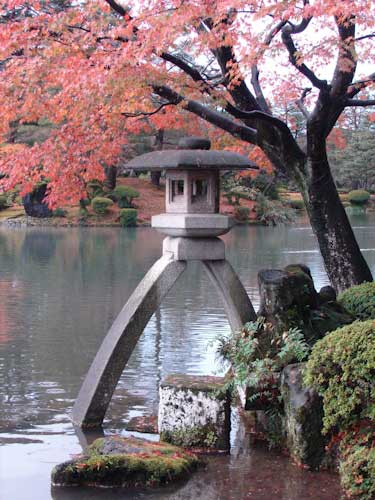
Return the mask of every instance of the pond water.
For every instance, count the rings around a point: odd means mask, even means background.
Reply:
[[[118,498],[219,499],[296,500],[311,499],[332,500],[341,497],[336,476],[307,473],[294,466],[285,458],[261,448],[251,447],[241,435],[241,426],[233,437],[232,455],[210,459],[207,471],[199,472],[185,485],[153,494],[78,490],[50,491],[50,471],[54,465],[81,451],[80,444],[86,437],[75,433],[69,419],[69,414],[85,374],[110,324],[147,270],[160,255],[162,236],[149,228],[121,230],[117,228],[1,228],[0,235],[0,498],[4,500]],[[155,413],[157,409],[158,384],[166,373],[217,374],[223,370],[215,355],[215,337],[229,332],[229,326],[216,294],[198,263],[192,263],[164,301],[144,332],[119,383],[105,422],[105,432],[123,432],[124,423],[134,416]],[[303,262],[311,268],[317,289],[328,282],[312,231],[306,222],[300,221],[289,227],[236,227],[225,238],[228,258],[238,273],[256,308],[258,304],[257,273],[261,268],[281,268],[290,263]],[[365,257],[375,273],[375,215],[353,219],[354,228]]]

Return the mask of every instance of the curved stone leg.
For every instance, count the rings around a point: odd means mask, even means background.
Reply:
[[[175,282],[185,269],[187,264],[183,261],[174,261],[172,256],[165,255],[154,264],[137,287],[117,317],[107,334],[88,372],[73,408],[72,419],[76,425],[88,428],[101,426],[108,406],[119,379],[133,351],[140,336],[151,317]]]
[[[204,260],[202,262],[207,273],[223,301],[225,309],[232,331],[239,330],[245,322],[256,320],[256,314],[249,298],[237,274],[229,262],[225,260]]]

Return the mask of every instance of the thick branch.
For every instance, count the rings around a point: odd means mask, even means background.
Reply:
[[[286,25],[282,30],[282,40],[289,54],[289,60],[297,70],[307,78],[308,78],[313,85],[314,86],[322,90],[328,87],[326,80],[320,80],[310,68],[308,68],[306,64],[300,62],[297,57],[298,51],[291,36],[294,32],[294,28],[290,25]]]
[[[256,65],[253,65],[251,69],[251,82],[254,89],[255,94],[261,110],[269,114],[272,114],[270,109],[264,96],[259,80],[259,71]]]
[[[302,93],[301,97],[297,100],[295,101],[297,106],[300,110],[306,119],[308,119],[310,115],[310,114],[304,103],[305,97],[306,99],[307,94],[311,92],[312,88],[305,88]]]
[[[118,3],[114,0],[105,0],[108,5],[117,13],[122,16],[125,16],[127,13],[128,9],[127,9],[123,7]]]
[[[354,39],[355,35],[355,27],[354,18],[344,20],[346,22],[341,23],[336,19],[337,26],[341,43],[338,55],[332,83],[331,96],[336,98],[341,96],[345,93],[348,86],[352,82],[356,69],[356,56]]]
[[[237,123],[220,113],[209,108],[194,100],[188,99],[166,86],[153,85],[153,91],[161,97],[167,100],[171,104],[181,104],[184,109],[191,112],[207,121],[208,122],[228,132],[233,136],[252,144],[257,144],[257,131],[243,124]]]
[[[375,104],[375,99],[369,99],[365,100],[357,99],[349,99],[345,102],[345,106],[348,107],[361,106],[359,107],[374,106]]]

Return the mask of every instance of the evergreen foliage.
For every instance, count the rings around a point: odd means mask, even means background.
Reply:
[[[120,210],[120,222],[123,227],[127,227],[136,226],[137,220],[137,210],[135,209],[130,208],[127,208]]]
[[[339,303],[356,318],[362,320],[375,319],[375,282],[368,283],[365,283],[352,287],[341,294],[338,298]]]
[[[103,215],[107,213],[109,208],[109,207],[113,205],[113,201],[107,198],[97,196],[97,197],[93,198],[91,205],[93,209],[96,214]]]
[[[304,380],[305,384],[312,387],[322,396],[324,409],[323,430],[326,434],[330,431],[344,430],[357,423],[361,419],[375,420],[375,387],[374,383],[375,371],[375,320],[370,320],[363,322],[358,321],[332,332],[316,343],[308,360]]]

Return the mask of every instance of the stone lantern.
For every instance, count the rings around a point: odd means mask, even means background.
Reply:
[[[74,406],[72,418],[75,424],[87,428],[101,426],[106,411],[118,381],[138,340],[149,320],[168,292],[185,269],[188,261],[200,260],[222,301],[231,327],[233,331],[240,329],[245,322],[255,319],[256,315],[248,295],[234,270],[225,257],[225,244],[218,236],[227,233],[231,227],[230,217],[219,213],[220,197],[220,170],[258,168],[244,156],[232,152],[210,150],[210,141],[198,138],[185,138],[180,141],[179,150],[168,150],[152,152],[136,157],[126,165],[127,169],[142,171],[166,171],[166,212],[152,217],[152,227],[166,235],[163,244],[163,255],[150,269],[131,296],[114,322],[103,342],[90,368]]]

